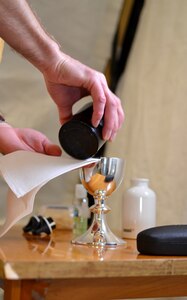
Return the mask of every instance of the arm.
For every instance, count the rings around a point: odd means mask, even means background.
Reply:
[[[59,48],[55,41],[49,37],[43,28],[42,28],[28,4],[25,0],[0,0],[0,36],[14,49],[28,60],[34,65],[42,72],[44,72],[44,68],[47,68],[51,64],[54,57],[56,58],[57,53],[59,52]]]
[[[92,124],[96,127],[104,114],[103,138],[106,140],[113,140],[124,119],[124,115],[120,99],[110,91],[106,82],[104,75],[84,65],[60,51],[59,45],[47,34],[40,24],[25,0],[0,0],[0,35],[7,43],[28,60],[43,74],[48,91],[58,108],[59,112],[59,117],[62,124],[72,117],[72,108],[73,104],[84,96],[91,95],[93,100],[93,109]]]

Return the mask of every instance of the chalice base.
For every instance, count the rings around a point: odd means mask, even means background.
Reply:
[[[125,245],[126,243],[126,241],[120,238],[113,233],[110,229],[108,225],[104,222],[103,221],[102,228],[102,233],[99,229],[96,233],[96,229],[95,228],[97,223],[93,220],[92,224],[88,230],[85,233],[80,236],[79,236],[72,240],[72,243],[75,244],[81,245],[98,246],[107,246],[114,247],[120,245]]]

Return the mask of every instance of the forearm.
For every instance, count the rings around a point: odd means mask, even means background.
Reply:
[[[42,27],[34,14],[25,0],[0,0],[0,36],[14,49],[22,55],[28,60],[43,73],[53,64],[55,65],[62,54],[59,49],[58,45],[46,32]]]

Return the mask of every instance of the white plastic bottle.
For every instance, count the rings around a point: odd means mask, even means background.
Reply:
[[[131,180],[131,187],[125,191],[123,201],[122,223],[123,225],[123,237],[126,238],[136,239],[138,233],[143,230],[149,228],[156,226],[156,195],[154,191],[149,187],[149,179],[140,178],[136,178]]]
[[[86,231],[88,226],[88,220],[90,212],[89,209],[88,205],[87,192],[83,185],[81,184],[76,184],[75,189],[74,209],[74,226],[73,231],[75,236],[80,235]]]

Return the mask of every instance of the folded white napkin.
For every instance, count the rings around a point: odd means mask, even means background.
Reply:
[[[92,158],[83,161],[72,158],[64,154],[62,157],[50,156],[34,152],[29,152],[20,150],[4,156],[0,157],[0,171],[2,176],[10,188],[7,195],[7,205],[5,222],[0,229],[0,237],[2,236],[19,220],[32,212],[34,203],[35,196],[39,189],[50,180],[65,173],[98,161],[100,159]]]

